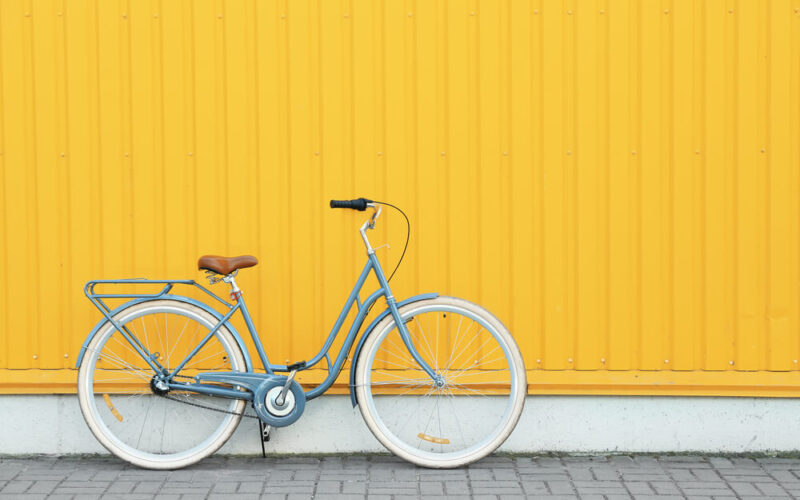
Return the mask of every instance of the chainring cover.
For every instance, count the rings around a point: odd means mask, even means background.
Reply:
[[[286,377],[280,376],[265,380],[258,386],[254,392],[253,407],[259,418],[266,424],[275,427],[284,427],[290,425],[299,419],[304,410],[306,398],[303,389],[296,381],[292,380],[283,407],[275,404],[275,397],[280,393],[286,382]]]

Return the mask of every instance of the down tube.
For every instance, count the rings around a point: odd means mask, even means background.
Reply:
[[[330,349],[354,303],[359,295],[364,283],[368,277],[372,264],[368,261],[364,267],[351,293],[341,311],[324,345],[317,355],[307,362],[307,368],[311,368],[319,362]]]
[[[363,323],[364,319],[369,311],[371,304],[375,302],[384,293],[384,289],[379,289],[371,294],[362,304],[357,314],[343,343],[340,351],[334,364],[325,380],[319,385],[306,393],[306,399],[312,399],[324,393],[335,381],[341,371],[345,360]]]

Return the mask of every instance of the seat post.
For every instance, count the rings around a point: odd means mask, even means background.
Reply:
[[[235,275],[237,274],[238,270],[229,274],[222,278],[222,282],[223,281],[227,283],[231,286],[231,291],[230,295],[232,300],[238,301],[242,294],[241,290],[238,286],[235,280]]]

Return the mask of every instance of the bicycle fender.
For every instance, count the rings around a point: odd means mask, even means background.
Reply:
[[[109,316],[114,316],[118,313],[126,308],[142,302],[157,300],[175,300],[197,306],[210,314],[218,320],[222,319],[223,315],[208,305],[192,298],[176,295],[167,294],[156,298],[141,298],[132,300],[121,305],[110,312]],[[253,372],[252,362],[246,346],[240,335],[231,323],[227,322],[224,326],[229,330],[234,337],[238,345],[244,354],[247,372]],[[87,348],[92,339],[103,326],[110,321],[104,317],[91,331],[81,347],[76,363],[75,367],[79,368]]]
[[[380,321],[390,314],[390,310],[387,308],[371,322],[360,339],[355,349],[351,364],[349,380],[349,386],[352,405],[356,407],[358,404],[355,391],[355,381],[356,365],[359,354],[366,340]],[[428,293],[414,296],[401,301],[396,304],[398,308],[414,302],[431,299],[438,297],[439,293]]]

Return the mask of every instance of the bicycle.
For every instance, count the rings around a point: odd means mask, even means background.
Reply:
[[[228,440],[243,417],[258,418],[263,447],[272,428],[289,426],[302,416],[306,403],[326,392],[338,377],[371,307],[383,296],[388,307],[367,326],[355,347],[350,369],[349,388],[353,405],[358,407],[370,431],[392,453],[422,467],[453,468],[479,460],[499,447],[512,432],[520,416],[527,391],[526,371],[519,349],[506,327],[486,309],[465,300],[431,293],[396,301],[366,232],[373,229],[384,205],[403,211],[391,204],[363,199],[331,201],[330,207],[373,211],[359,230],[368,259],[322,348],[312,359],[284,365],[270,363],[235,278],[239,270],[257,265],[256,257],[202,256],[197,267],[206,272],[211,285],[222,281],[231,287],[230,303],[193,280],[149,280],[144,278],[88,281],[84,293],[103,315],[82,346],[78,359],[78,395],[82,414],[95,437],[114,455],[135,465],[151,469],[174,469],[191,465],[214,453]],[[317,387],[305,391],[295,379],[297,372],[314,367],[325,358],[328,374]],[[229,320],[240,310],[264,371],[256,372],[245,344]],[[169,293],[176,284],[196,287],[226,307],[224,315],[201,300]],[[96,285],[164,285],[158,293],[95,293]],[[329,351],[354,304],[357,312],[333,365]],[[381,287],[362,301],[360,292],[371,271]],[[132,299],[111,310],[106,299]]]

